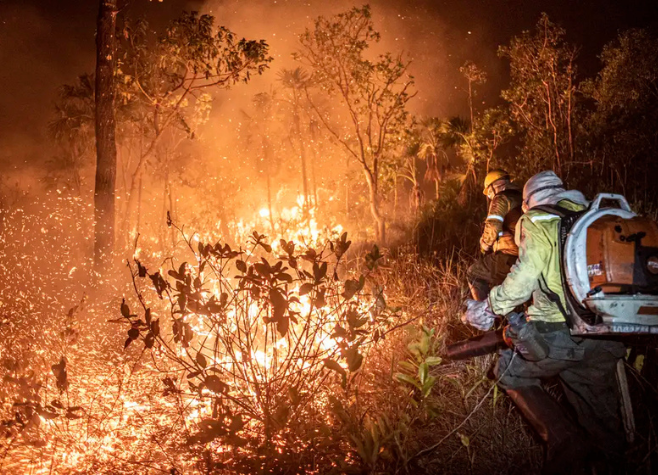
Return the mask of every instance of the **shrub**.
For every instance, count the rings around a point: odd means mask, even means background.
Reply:
[[[194,427],[185,443],[205,450],[204,465],[227,464],[228,457],[247,471],[270,470],[307,463],[299,454],[320,444],[330,444],[332,431],[327,418],[327,407],[331,398],[348,393],[370,347],[391,326],[396,316],[386,305],[381,288],[374,286],[368,293],[365,283],[380,257],[377,247],[366,258],[366,273],[354,275],[342,266],[342,259],[351,244],[346,233],[323,249],[308,248],[299,252],[292,241],[280,241],[277,252],[267,243],[264,235],[254,232],[247,249],[232,249],[228,244],[200,242],[179,229],[192,261],[178,264],[168,259],[169,270],[151,272],[138,261],[130,265],[140,310],[134,314],[125,299],[121,306],[122,320],[129,324],[125,346],[140,344],[158,360],[166,364],[168,376],[163,379],[167,395],[178,400],[178,406],[187,407],[183,419]],[[340,279],[339,274],[351,275]]]

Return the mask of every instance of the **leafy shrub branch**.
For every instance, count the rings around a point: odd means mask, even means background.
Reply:
[[[234,447],[242,447],[246,444],[271,448],[282,434],[296,432],[299,428],[325,423],[316,420],[323,412],[329,392],[350,391],[350,385],[361,367],[370,346],[391,326],[395,314],[384,305],[380,287],[375,287],[377,295],[367,292],[366,283],[380,256],[377,247],[366,258],[366,273],[354,275],[346,270],[342,260],[351,245],[346,233],[321,249],[298,250],[293,242],[280,241],[280,254],[268,244],[264,235],[254,232],[246,248],[234,249],[227,244],[201,242],[174,224],[193,259],[179,264],[168,258],[169,269],[151,272],[137,260],[129,265],[140,310],[134,314],[125,299],[121,305],[122,321],[130,324],[124,347],[139,343],[156,358],[169,362],[176,377],[167,376],[163,381],[168,394],[194,403],[197,428],[189,442],[207,444],[217,440]]]

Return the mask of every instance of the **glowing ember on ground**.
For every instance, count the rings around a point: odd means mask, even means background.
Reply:
[[[308,430],[319,420],[325,421],[328,388],[341,386],[358,369],[370,347],[374,328],[384,331],[391,322],[391,314],[376,310],[377,297],[364,287],[364,280],[340,262],[349,245],[339,225],[319,227],[312,208],[305,217],[299,206],[278,209],[277,229],[285,231],[285,239],[255,235],[236,252],[213,242],[213,232],[180,235],[174,254],[177,263],[184,259],[190,263],[182,267],[172,261],[147,272],[169,278],[163,301],[151,288],[151,279],[137,280],[144,307],[153,310],[149,319],[160,321],[161,330],[152,349],[143,350],[150,328],[143,327],[143,315],[124,276],[118,278],[109,306],[96,299],[85,299],[75,308],[61,306],[60,324],[47,329],[42,337],[49,339],[36,349],[26,339],[24,349],[43,362],[38,378],[30,379],[30,371],[5,359],[5,375],[26,391],[7,395],[3,407],[7,436],[0,470],[9,473],[147,473],[175,468],[181,473],[196,472],[200,460],[189,452],[205,446],[212,449],[216,463],[227,463],[254,458],[254,448],[269,440],[276,452],[282,452],[285,438],[300,437]],[[61,274],[70,285],[70,296],[78,293],[73,277],[89,264],[72,257],[61,262]],[[157,246],[158,240],[146,235],[132,252],[134,258],[162,261],[162,251],[146,251]],[[118,318],[119,323],[99,324],[99,319],[117,321],[117,296],[128,296],[134,316]],[[122,353],[128,319],[141,332]],[[236,235],[246,238],[246,223],[235,223]],[[250,224],[266,225],[270,219],[258,213]],[[50,215],[65,228],[72,216]],[[211,312],[190,310],[200,305],[215,306]],[[54,365],[64,354],[66,363],[57,370]],[[181,307],[180,294],[187,294],[186,307]],[[26,229],[18,220],[18,232]],[[311,246],[321,245],[316,253]]]

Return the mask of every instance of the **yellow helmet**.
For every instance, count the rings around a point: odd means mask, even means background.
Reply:
[[[499,169],[494,169],[489,172],[486,176],[484,181],[484,185],[483,192],[486,195],[489,188],[492,184],[499,180],[504,179],[509,179],[509,174],[505,170]]]

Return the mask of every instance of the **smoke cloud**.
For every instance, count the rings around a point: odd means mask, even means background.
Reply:
[[[415,76],[418,93],[410,105],[413,112],[423,115],[449,116],[466,114],[464,82],[457,68],[470,59],[488,72],[489,80],[479,91],[477,106],[484,107],[499,102],[499,90],[507,81],[507,65],[496,57],[496,48],[524,29],[532,28],[541,11],[547,11],[552,18],[565,27],[572,42],[583,45],[581,53],[581,74],[592,75],[598,66],[597,55],[604,43],[612,39],[620,29],[655,23],[658,15],[652,0],[638,0],[630,3],[614,2],[574,2],[570,0],[555,0],[549,3],[538,0],[469,0],[440,2],[428,0],[372,0],[371,4],[375,25],[383,37],[377,51],[405,52],[412,61],[411,72]],[[0,92],[0,165],[5,182],[19,170],[27,170],[28,183],[32,183],[52,153],[47,134],[47,126],[59,85],[73,82],[79,74],[93,71],[95,51],[94,36],[98,2],[69,0],[3,0],[0,4]],[[257,92],[269,91],[276,82],[276,71],[294,66],[290,55],[297,47],[297,37],[319,15],[331,16],[361,3],[347,0],[324,1],[314,0],[167,0],[163,2],[140,0],[124,0],[121,11],[133,17],[146,16],[153,25],[163,25],[184,10],[199,10],[215,15],[219,24],[227,26],[242,37],[268,40],[274,59],[269,72],[245,86],[217,95],[212,123],[205,134],[217,141],[225,140],[231,129],[225,127],[239,120],[239,113]]]

